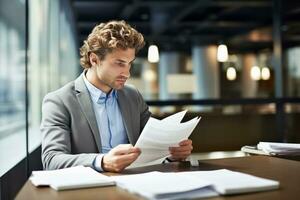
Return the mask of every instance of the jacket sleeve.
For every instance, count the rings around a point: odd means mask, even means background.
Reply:
[[[42,119],[40,128],[42,135],[42,161],[44,169],[50,170],[64,168],[81,165],[86,166],[93,167],[93,162],[98,154],[94,153],[71,154],[71,136],[72,132],[70,127],[71,123],[71,118],[68,110],[61,99],[54,93],[49,93],[44,99],[42,107]]]

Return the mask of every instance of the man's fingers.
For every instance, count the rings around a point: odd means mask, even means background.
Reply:
[[[192,140],[188,139],[184,140],[179,143],[180,146],[187,145],[191,145],[192,144]]]
[[[115,162],[118,163],[122,164],[123,163],[127,163],[127,161],[130,163],[134,161],[140,154],[141,153],[130,153],[128,154],[127,154],[115,156]]]
[[[135,160],[137,159],[140,154],[141,153],[129,153],[131,154],[127,154],[115,156],[114,160],[113,164],[114,162],[114,167],[118,168],[122,168],[123,169],[129,165]]]
[[[120,155],[132,153],[140,153],[140,149],[136,147],[134,147],[130,144],[121,144],[123,145],[119,145],[113,149],[112,148],[112,153],[115,155]]]
[[[170,147],[169,150],[171,153],[174,152],[179,152],[188,151],[192,151],[193,150],[193,146],[182,146],[178,147]]]
[[[134,147],[130,144],[121,144],[123,145],[119,145],[111,150],[110,152],[103,157],[102,168],[106,171],[120,172],[121,171],[126,167],[132,163],[133,161],[137,159],[141,152],[139,148]]]
[[[128,156],[126,159],[122,159],[122,163],[121,163],[124,167],[125,168],[126,167],[136,160],[140,154],[141,153],[136,153],[132,154],[125,155]]]
[[[186,139],[188,140],[184,140],[179,143],[179,147],[169,147],[169,149],[172,159],[177,161],[181,161],[186,159],[191,153],[193,149],[192,142],[192,140]]]
[[[140,155],[140,151],[136,153],[122,154],[118,155],[112,154],[110,153],[104,156],[103,159],[103,166],[102,164],[103,169],[107,171],[120,172],[135,160],[138,159],[136,158]]]
[[[181,152],[171,153],[172,156],[180,156],[178,157],[185,156],[189,156],[191,153],[191,151],[185,151]]]

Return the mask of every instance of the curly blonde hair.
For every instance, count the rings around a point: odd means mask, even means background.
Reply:
[[[92,31],[88,36],[84,43],[80,49],[80,63],[83,68],[90,68],[91,64],[89,58],[90,53],[96,53],[101,60],[109,53],[110,53],[115,49],[122,49],[127,50],[125,49],[131,48],[135,49],[136,54],[145,44],[143,35],[133,28],[123,20],[121,21],[110,21],[106,23],[102,23],[94,27]]]

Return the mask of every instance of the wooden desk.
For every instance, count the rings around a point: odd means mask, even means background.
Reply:
[[[228,196],[221,196],[209,199],[211,200],[230,199],[239,200],[248,200],[252,199],[259,200],[294,199],[300,199],[300,162],[285,159],[263,156],[248,156],[250,157],[231,158],[200,161],[200,167],[191,167],[189,162],[165,164],[124,171],[124,174],[138,173],[147,172],[155,170],[162,171],[183,171],[206,170],[220,169],[225,168],[231,170],[243,172],[262,177],[280,181],[280,189],[271,191]],[[91,199],[120,199],[129,200],[141,199],[141,197],[131,194],[122,189],[115,186],[94,188],[63,191],[58,192],[48,187],[40,188],[36,188],[28,180],[16,197],[19,200],[23,199],[38,200],[52,200],[57,199],[62,200],[73,199],[82,199],[86,200]],[[107,175],[117,175],[112,173],[107,173]]]

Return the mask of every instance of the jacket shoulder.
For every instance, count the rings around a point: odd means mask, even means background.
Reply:
[[[45,97],[44,99],[49,98],[59,97],[60,99],[64,99],[69,97],[71,95],[72,97],[75,91],[74,82],[75,81],[72,81],[68,83],[62,87],[58,89],[48,93]]]
[[[123,89],[126,93],[127,92],[138,93],[138,92],[137,88],[133,85],[129,84],[126,84]]]
[[[140,92],[139,92],[135,86],[130,84],[126,84],[122,90],[121,91],[123,94],[124,92],[124,95],[129,97],[130,95],[131,99],[133,97],[140,98],[141,96]]]

